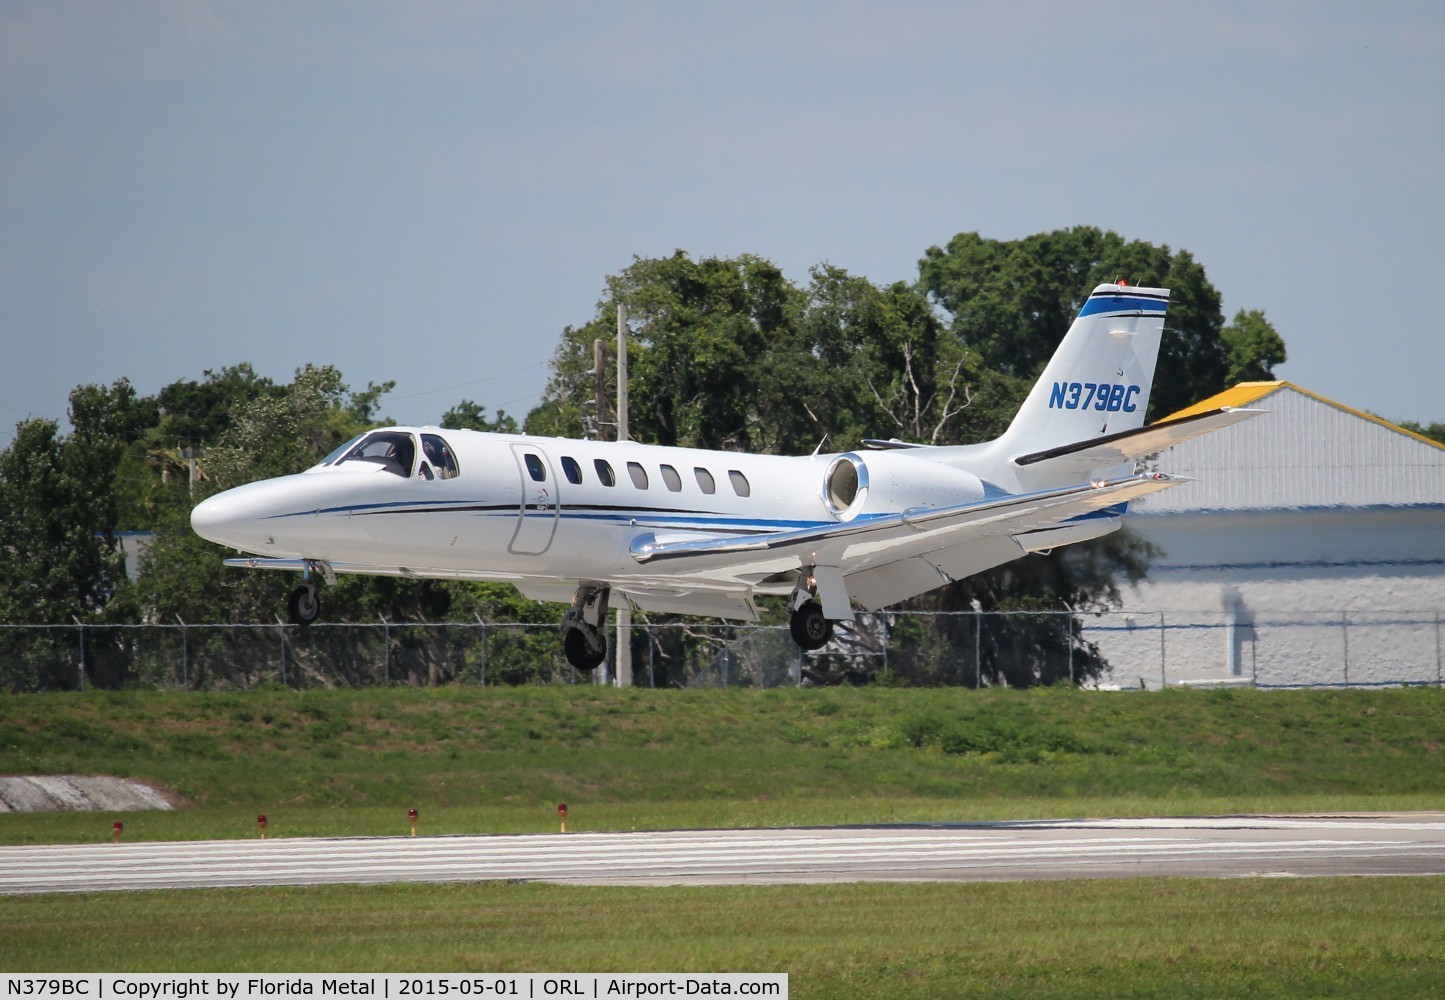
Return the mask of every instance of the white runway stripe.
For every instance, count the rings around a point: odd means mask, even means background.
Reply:
[[[300,839],[0,848],[0,893],[288,884],[473,881],[514,879],[576,882],[799,881],[922,878],[1050,878],[1066,872],[1076,875],[1177,874],[1215,875],[1242,874],[1289,865],[1305,874],[1445,872],[1445,822],[1397,822],[1373,817],[1357,822],[1334,820],[1242,824],[1235,818],[1206,821],[1129,821],[1056,824],[1033,823],[929,828],[876,828],[413,838]]]

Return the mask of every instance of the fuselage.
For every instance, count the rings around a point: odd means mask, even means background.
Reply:
[[[630,545],[645,533],[663,539],[693,536],[754,535],[836,524],[907,509],[928,508],[982,499],[999,491],[971,473],[900,451],[785,457],[616,442],[601,442],[418,427],[378,430],[302,473],[235,488],[204,501],[192,514],[193,527],[205,538],[259,557],[301,559],[424,576],[452,576],[504,580],[551,577],[559,580],[640,578],[655,574],[631,557]],[[408,456],[359,455],[355,451],[390,435]],[[446,449],[445,468],[427,456],[440,442]]]

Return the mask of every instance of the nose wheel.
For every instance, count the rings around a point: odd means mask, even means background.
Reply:
[[[295,588],[290,594],[287,607],[290,620],[297,625],[306,626],[316,621],[320,613],[320,605],[318,587],[314,582],[308,581]]]

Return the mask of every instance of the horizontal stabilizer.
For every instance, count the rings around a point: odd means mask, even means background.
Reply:
[[[1191,439],[1263,414],[1264,410],[1225,407],[1190,416],[1048,449],[1014,458],[1013,463],[1019,466],[1034,466],[1044,463],[1058,463],[1059,467],[1081,471],[1114,465],[1136,460]]]

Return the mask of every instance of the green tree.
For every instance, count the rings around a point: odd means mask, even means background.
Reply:
[[[487,417],[486,407],[480,405],[471,400],[463,400],[444,413],[439,426],[445,429],[468,429],[482,431],[504,433],[517,433],[519,429],[516,420],[500,408],[494,417]]]
[[[1433,422],[1427,425],[1412,421],[1404,421],[1397,424],[1402,428],[1421,435],[1445,446],[1445,423]]]
[[[1261,310],[1238,310],[1230,324],[1220,331],[1229,361],[1229,368],[1226,380],[1227,386],[1250,381],[1268,381],[1274,379],[1273,367],[1287,362],[1285,343]]]
[[[611,364],[604,388],[604,413],[594,414],[593,341],[599,338],[610,345],[615,339],[617,302],[626,304],[629,316],[630,426],[632,438],[662,444],[741,450],[761,450],[755,435],[772,436],[758,408],[756,373],[792,343],[792,324],[802,297],[771,262],[753,256],[695,261],[680,251],[668,258],[637,259],[623,272],[608,279],[608,297],[598,305],[597,315],[586,326],[566,328],[553,358],[552,374],[543,404],[526,419],[529,432],[571,434],[590,431],[608,439],[615,434],[610,402],[616,396]]]
[[[9,624],[61,624],[103,621],[112,602],[128,590],[124,556],[116,535],[117,499],[114,487],[121,457],[154,413],[154,406],[138,398],[127,380],[121,379],[109,386],[85,385],[72,390],[70,401],[71,434],[61,436],[54,421],[30,420],[18,424],[15,438],[0,456],[0,621]],[[10,683],[26,687],[64,687],[76,684],[76,671],[58,666],[68,658],[59,652],[60,634],[35,634],[6,630],[0,641],[0,655],[5,657]],[[82,669],[95,678],[97,647],[88,647]]]
[[[83,385],[72,391],[70,398],[71,435],[61,436],[54,421],[30,420],[18,424],[15,439],[0,457],[0,621],[53,623],[97,616],[125,581],[124,562],[116,536],[116,472],[124,451],[142,432],[155,407],[139,400],[129,382],[121,378],[111,386]]]
[[[946,246],[929,248],[920,262],[920,285],[948,315],[951,332],[980,353],[986,365],[1013,376],[1034,379],[1058,345],[1093,286],[1123,277],[1131,284],[1171,288],[1171,298],[1149,409],[1151,421],[1226,388],[1229,383],[1229,357],[1222,335],[1221,297],[1190,253],[1133,240],[1092,227],[1077,227],[1008,241],[991,240],[970,232],[957,234]]]

